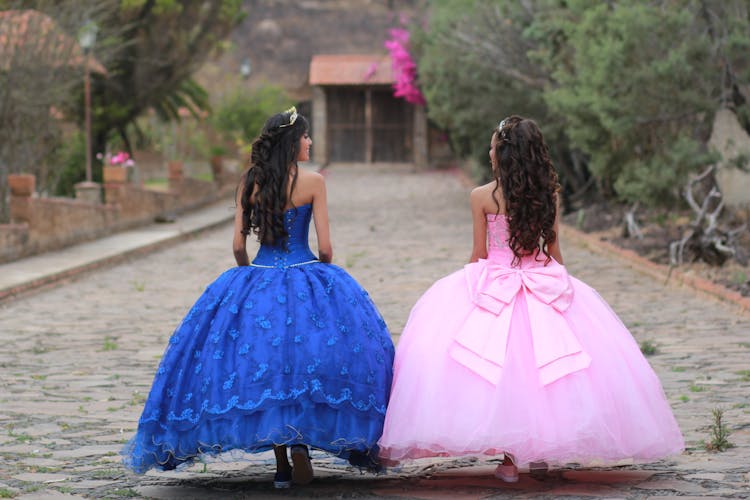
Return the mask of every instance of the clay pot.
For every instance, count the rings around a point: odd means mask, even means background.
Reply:
[[[31,174],[9,174],[7,177],[7,181],[11,191],[11,195],[21,197],[30,197],[35,191],[35,176]]]
[[[223,171],[223,156],[214,156],[210,158],[210,164],[212,173],[214,180],[218,180],[220,178]]]
[[[168,170],[168,179],[181,179],[183,176],[183,162],[178,160],[171,160],[167,162]]]
[[[106,166],[106,164],[103,168],[103,179],[104,183],[112,183],[123,184],[127,182],[127,174],[128,172],[126,168],[118,166]]]

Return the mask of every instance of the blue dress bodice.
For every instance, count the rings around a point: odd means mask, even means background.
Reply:
[[[270,267],[281,268],[317,261],[317,257],[311,250],[308,243],[309,229],[312,212],[312,204],[309,203],[286,210],[284,214],[284,221],[288,236],[286,244],[262,244],[251,265],[258,267]]]

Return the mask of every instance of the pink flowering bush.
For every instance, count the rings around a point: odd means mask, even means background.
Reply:
[[[416,79],[417,73],[417,67],[408,50],[409,42],[409,32],[405,29],[400,28],[390,29],[390,39],[385,42],[385,46],[389,51],[391,56],[394,75],[396,79],[394,86],[394,96],[403,98],[408,102],[419,105],[423,105],[426,103],[425,99],[417,85]]]
[[[103,156],[101,153],[97,154],[97,158],[104,161],[105,165],[112,166],[133,167],[135,163],[128,153],[124,151],[120,151],[113,155],[110,152]]]

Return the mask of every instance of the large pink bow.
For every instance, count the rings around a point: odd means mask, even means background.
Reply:
[[[502,374],[514,303],[519,293],[525,294],[535,359],[541,383],[546,385],[574,372],[588,367],[591,361],[589,355],[585,353],[562,313],[570,306],[573,296],[573,290],[566,269],[561,265],[553,261],[546,266],[538,265],[530,267],[512,268],[484,260],[464,266],[471,299],[480,308],[470,314],[456,338],[450,354],[457,361],[494,384],[498,383]],[[487,320],[487,313],[494,315],[490,325]]]

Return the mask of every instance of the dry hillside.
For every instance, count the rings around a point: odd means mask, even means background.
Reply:
[[[252,70],[247,84],[251,86],[269,82],[284,86],[296,99],[303,100],[311,97],[307,82],[310,59],[316,53],[370,53],[385,52],[384,44],[390,28],[399,26],[401,15],[413,18],[423,2],[419,0],[245,0],[244,6],[247,16],[231,37],[231,45],[219,59],[203,68],[198,79],[215,95],[241,82],[239,66],[245,57],[250,60]]]

